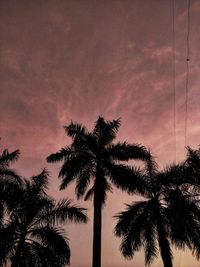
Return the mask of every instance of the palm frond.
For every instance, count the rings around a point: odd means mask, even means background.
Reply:
[[[85,213],[86,209],[80,207],[76,205],[73,205],[69,199],[62,199],[52,208],[48,211],[42,216],[41,216],[39,221],[42,222],[46,222],[54,225],[56,222],[56,224],[60,223],[62,224],[68,222],[82,223],[86,223],[87,221],[87,217]]]
[[[168,203],[168,207],[166,210],[166,217],[170,218],[170,222],[171,230],[170,228],[171,239],[174,245],[182,249],[187,245],[189,249],[193,250],[195,246],[197,250],[200,245],[200,210],[195,200],[192,195],[183,193],[180,189],[176,189],[174,190],[168,190],[165,196]]]
[[[198,150],[194,150],[189,147],[187,147],[188,152],[187,155],[186,163],[188,171],[188,176],[190,180],[191,183],[195,183],[193,184],[198,187],[200,186],[200,149]]]
[[[155,221],[154,213],[153,212],[149,212],[148,216],[146,218],[144,233],[144,239],[145,261],[145,265],[150,265],[157,256],[158,252],[157,245],[157,235]]]
[[[115,160],[119,160],[126,161],[133,159],[138,160],[145,160],[149,158],[150,156],[148,152],[145,147],[139,144],[129,144],[125,142],[121,143],[120,141],[119,143],[110,145],[105,152],[105,156]]]
[[[154,188],[155,190],[156,188],[155,184],[157,180],[157,176],[159,172],[158,171],[158,166],[155,160],[154,155],[153,157],[150,151],[149,152],[150,157],[145,161],[146,166],[145,171],[145,176],[148,181],[147,182],[150,188],[151,187],[155,192]]]
[[[0,171],[0,176],[1,178],[4,182],[9,184],[10,183],[14,183],[12,182],[16,183],[21,184],[21,179],[20,175],[18,175],[16,171],[11,169],[3,168],[1,168]]]
[[[198,150],[191,149],[190,147],[187,147],[187,163],[191,166],[195,168],[200,169],[200,149]]]
[[[66,161],[65,162],[62,167],[59,173],[59,177],[63,177],[62,182],[60,187],[61,191],[63,189],[76,178],[78,177],[89,168],[92,170],[93,166],[92,160],[94,159],[90,153],[80,153]]]
[[[77,153],[85,151],[90,151],[91,153],[94,152],[94,154],[97,150],[97,143],[95,137],[91,134],[93,133],[88,132],[85,126],[80,125],[82,124],[74,123],[73,122],[69,125],[64,127],[66,132],[68,136],[72,137],[72,143],[70,147],[73,150]]]
[[[44,267],[48,266],[49,267],[63,267],[67,264],[68,266],[70,263],[70,256],[69,254],[69,258],[66,264],[65,265],[66,260],[62,261],[62,258],[60,258],[56,255],[54,251],[51,250],[48,246],[44,246],[38,242],[32,240],[31,244],[29,244],[33,253],[32,252],[31,263],[35,264],[33,266],[33,267],[37,266]],[[30,265],[26,266],[29,267],[29,266]],[[70,255],[70,250],[69,253]]]
[[[143,213],[148,203],[147,201],[140,201],[138,202],[134,202],[130,205],[126,204],[126,208],[127,207],[125,211],[121,212],[114,216],[114,217],[118,219],[118,221],[115,227],[115,228],[114,232],[116,236],[120,237],[127,234],[132,223],[133,222]]]
[[[96,138],[97,139],[100,146],[105,146],[112,142],[115,139],[116,135],[117,132],[121,124],[120,119],[109,121],[105,121],[103,117],[98,117],[97,122],[96,120],[95,126],[93,132],[93,134]]]
[[[60,162],[60,161],[69,159],[70,156],[73,155],[74,152],[70,147],[66,146],[66,147],[59,149],[61,150],[56,153],[54,153],[48,156],[46,160],[48,161],[46,162],[53,163]]]
[[[41,224],[44,223],[48,223],[47,213],[48,215],[53,208],[54,210],[55,201],[49,197],[45,195],[45,197],[40,196],[36,195],[36,196],[33,195],[29,197],[31,198],[25,200],[24,211],[23,209],[22,214],[25,213],[26,215],[26,221],[27,229],[31,229],[31,228]],[[30,200],[33,198],[34,198],[35,196],[35,201]]]
[[[20,151],[18,150],[16,150],[10,153],[9,152],[7,149],[5,149],[2,154],[1,156],[0,154],[0,166],[9,166],[9,164],[14,162],[17,161],[20,155]]]
[[[78,137],[82,138],[87,132],[86,128],[84,128],[86,127],[80,124],[75,122],[71,122],[68,126],[64,126],[65,131],[68,136],[73,138],[73,139],[77,137]]]
[[[191,183],[192,183],[191,174],[192,174],[191,171],[185,163],[186,162],[182,162],[177,164],[172,164],[168,166],[162,171],[157,175],[157,183],[159,186],[159,184],[164,186],[174,186],[176,187],[184,184]]]
[[[143,245],[144,239],[143,233],[145,228],[145,221],[147,214],[144,209],[136,218],[134,218],[129,226],[128,231],[125,232],[122,236],[122,242],[120,246],[120,249],[124,257],[130,259],[133,257],[135,252],[140,250],[142,245]]]
[[[94,186],[92,186],[87,192],[84,199],[86,201],[90,199],[91,199],[94,194]]]
[[[107,161],[105,162],[104,163],[104,167],[105,166],[109,175],[109,177],[112,183],[118,188],[129,193],[133,193],[137,192],[139,193],[144,192],[145,188],[145,183],[143,179],[143,175],[142,171],[138,168],[134,167],[130,167],[122,164],[115,164]]]
[[[45,226],[40,228],[34,229],[31,232],[31,237],[39,239],[44,247],[48,247],[53,253],[58,258],[62,261],[63,265],[65,264],[69,265],[70,254],[69,243],[68,245],[68,240],[65,236],[65,232],[62,229],[58,228]]]
[[[91,174],[92,176],[91,171],[92,171],[91,167],[90,167],[83,169],[80,173],[78,178],[76,182],[76,186],[75,191],[77,198],[78,199],[80,199],[85,193],[88,186],[90,182]]]
[[[4,266],[2,265],[5,264],[9,256],[13,255],[15,251],[16,246],[15,245],[15,241],[18,236],[17,235],[18,225],[14,222],[11,223],[0,228],[0,266]]]
[[[48,188],[48,182],[49,172],[45,169],[43,169],[41,173],[38,175],[31,177],[32,184],[31,185],[34,189],[39,191],[44,190]]]

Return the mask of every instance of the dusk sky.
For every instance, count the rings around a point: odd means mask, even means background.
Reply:
[[[63,191],[59,191],[59,181],[57,177],[60,164],[46,164],[45,157],[71,142],[64,132],[63,126],[69,124],[71,120],[85,124],[90,130],[99,115],[109,119],[121,118],[122,124],[118,136],[118,140],[142,144],[151,148],[161,168],[175,161],[174,114],[173,63],[173,39],[172,14],[173,0],[39,0],[0,0],[0,123],[1,149],[6,148],[10,150],[20,149],[21,155],[19,162],[14,167],[24,176],[29,177],[40,172],[46,166],[51,173],[50,193],[58,199],[66,196],[71,198],[76,202],[73,185]],[[175,0],[175,26],[176,112],[176,131],[177,161],[185,158],[185,99],[186,65],[187,9],[188,0]],[[200,0],[191,0],[190,17],[190,69],[188,93],[188,122],[187,145],[197,149],[200,142]],[[144,267],[143,250],[130,261],[124,260],[119,251],[120,240],[114,237],[113,232],[115,221],[112,216],[125,208],[124,203],[129,203],[136,198],[116,190],[108,198],[103,213],[103,253],[102,257],[103,267]],[[91,265],[92,245],[92,202],[79,201],[80,205],[88,208],[89,223],[85,225],[70,225],[66,226],[72,252],[71,267],[86,267]],[[174,255],[174,267],[195,267],[200,266],[190,253],[177,251]],[[151,267],[161,267],[160,259],[153,263]]]

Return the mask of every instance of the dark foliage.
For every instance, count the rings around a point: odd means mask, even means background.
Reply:
[[[85,209],[79,207],[72,204],[70,200],[66,199],[59,201],[58,203],[47,195],[46,190],[48,183],[48,172],[44,170],[38,175],[33,177],[29,180],[23,179],[21,182],[19,187],[12,193],[12,200],[6,202],[6,210],[5,221],[0,230],[0,266],[9,261],[11,261],[11,267],[28,267],[33,266],[48,267],[64,267],[65,265],[70,263],[70,251],[68,239],[65,232],[59,225],[68,222],[85,223],[87,222],[87,218],[85,214]]]
[[[160,173],[158,167],[152,156],[146,163],[146,168],[142,169],[138,173],[138,177],[143,185],[143,189],[140,193],[145,200],[133,203],[127,206],[126,211],[120,213],[116,216],[118,220],[115,230],[115,234],[123,239],[120,248],[123,255],[128,258],[132,258],[135,252],[140,250],[143,245],[145,252],[145,264],[149,266],[157,256],[159,251],[163,260],[164,266],[168,267],[172,266],[172,253],[170,244],[182,249],[186,247],[190,249],[199,258],[200,240],[200,232],[199,207],[194,194],[187,188],[190,188],[189,182],[193,179],[189,173],[188,166],[186,163],[170,166]]]
[[[143,160],[149,158],[149,153],[143,146],[136,144],[128,144],[124,142],[113,143],[120,126],[120,120],[105,121],[103,117],[99,117],[96,122],[93,131],[89,132],[83,125],[76,123],[72,123],[64,128],[67,135],[72,138],[72,144],[63,148],[56,153],[50,155],[47,159],[48,162],[55,162],[62,161],[63,163],[58,176],[62,179],[60,189],[66,188],[71,182],[76,181],[76,187],[75,191],[78,199],[85,196],[85,201],[93,197],[94,201],[94,225],[93,256],[93,267],[100,267],[101,233],[101,211],[102,207],[105,203],[108,192],[112,191],[112,184],[121,189],[129,192],[142,191],[142,186],[138,171],[136,168],[130,167],[126,164],[128,160],[135,159]],[[97,232],[99,233],[97,237]]]

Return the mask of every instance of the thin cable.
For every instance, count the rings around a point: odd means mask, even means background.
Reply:
[[[173,86],[173,116],[174,126],[173,124],[174,132],[174,150],[175,164],[177,161],[177,143],[176,128],[177,130],[176,123],[176,53],[175,55],[176,50],[176,46],[175,31],[175,0],[172,0],[172,30],[173,34],[172,41],[172,49],[173,47],[172,54],[172,61],[173,63],[172,68]],[[179,251],[178,263],[178,267],[182,266],[181,265],[181,251]],[[180,205],[182,203],[179,203],[179,207]]]
[[[173,131],[174,139],[174,154],[175,162],[176,164],[177,156],[177,146],[176,141],[177,143],[176,130],[176,65],[175,48],[175,0],[172,0],[172,35],[173,33],[172,40],[172,72],[173,82],[172,80],[173,86],[173,127],[174,133]]]
[[[186,53],[186,80],[185,97],[185,148],[187,144],[188,132],[188,96],[189,78],[190,70],[189,66],[190,56],[190,0],[188,0],[187,13],[187,33],[186,44],[187,48]]]

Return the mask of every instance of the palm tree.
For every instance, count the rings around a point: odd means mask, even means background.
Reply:
[[[145,265],[150,265],[158,254],[159,249],[163,261],[164,267],[173,267],[172,260],[173,257],[171,247],[173,245],[181,249],[187,246],[198,258],[200,254],[200,222],[199,218],[200,212],[195,196],[189,190],[185,190],[185,181],[176,183],[178,177],[181,177],[182,172],[185,167],[184,164],[170,166],[161,172],[158,171],[158,167],[152,156],[147,161],[145,169],[137,170],[144,188],[140,192],[143,199],[140,201],[134,202],[130,205],[127,205],[127,209],[116,216],[118,220],[115,229],[115,235],[122,238],[120,249],[125,258],[132,258],[135,252],[144,247],[145,255]]]
[[[87,218],[84,212],[84,209],[72,204],[70,200],[64,199],[57,202],[46,194],[46,191],[48,183],[48,172],[44,170],[38,175],[33,177],[29,180],[24,179],[21,185],[13,196],[13,201],[7,202],[7,221],[0,230],[0,266],[2,266],[9,261],[11,262],[11,267],[32,267],[36,266],[45,267],[63,267],[70,264],[70,251],[68,239],[64,230],[59,225],[69,221],[80,223],[87,223]]]
[[[1,226],[4,214],[6,202],[11,196],[11,194],[20,183],[21,181],[20,176],[14,170],[10,169],[11,162],[12,163],[13,163],[18,160],[20,154],[20,150],[16,150],[10,153],[7,149],[5,149],[0,156],[0,226]]]
[[[93,196],[94,211],[93,232],[93,267],[101,267],[101,240],[102,218],[102,208],[105,203],[107,192],[112,190],[111,182],[116,187],[126,191],[140,187],[140,181],[136,175],[134,180],[131,184],[130,182],[132,175],[135,171],[135,169],[122,164],[122,160],[126,162],[130,159],[139,159],[143,160],[148,157],[148,153],[144,147],[139,145],[131,145],[124,142],[113,143],[120,125],[120,120],[105,121],[103,117],[99,117],[96,122],[93,131],[89,132],[85,127],[80,124],[72,122],[69,126],[64,127],[67,135],[72,138],[72,144],[63,148],[58,152],[50,155],[47,159],[48,162],[53,162],[64,161],[59,174],[62,179],[60,188],[61,190],[67,187],[72,181],[76,180],[76,194],[78,199],[85,195],[85,200],[87,200]],[[91,185],[89,191],[88,189],[89,185]]]

